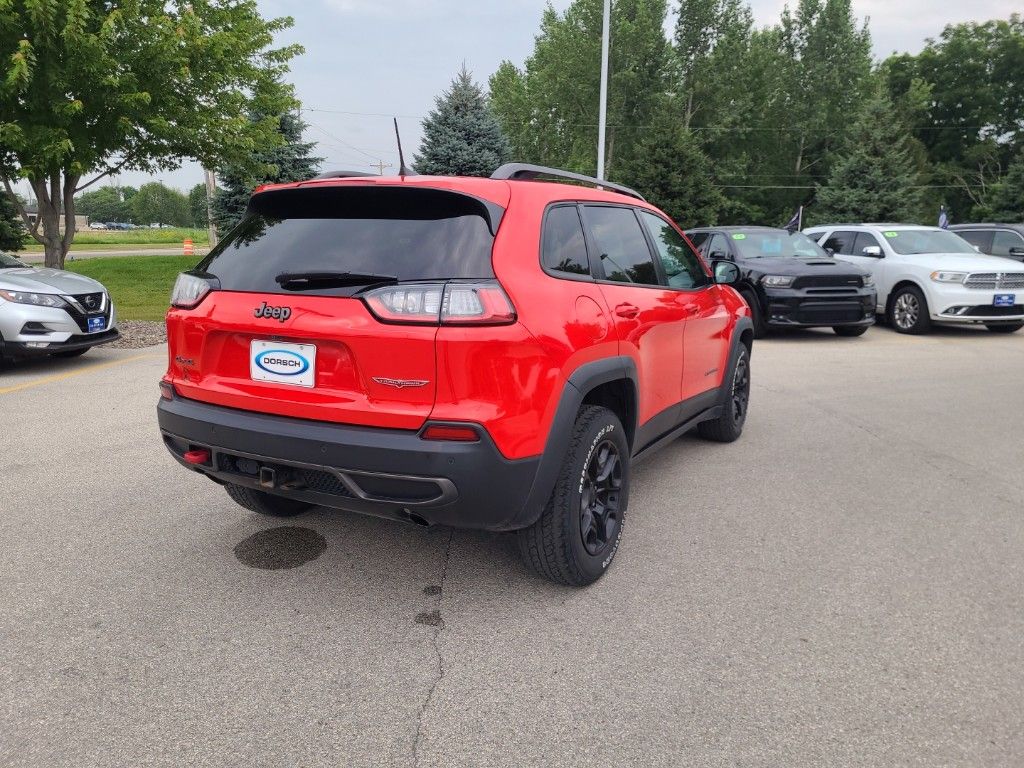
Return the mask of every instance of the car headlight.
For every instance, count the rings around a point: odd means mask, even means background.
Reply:
[[[66,302],[59,296],[52,294],[3,290],[0,290],[0,297],[8,301],[21,304],[26,304],[44,307],[57,308],[62,308],[68,306]]]
[[[763,277],[762,282],[765,287],[790,287],[795,279],[791,276],[766,275],[768,276]]]
[[[963,283],[969,273],[952,271],[935,271],[930,274],[932,281],[948,283]]]
[[[862,286],[867,288],[868,287],[875,287],[875,281],[872,275],[869,274],[862,277]]]

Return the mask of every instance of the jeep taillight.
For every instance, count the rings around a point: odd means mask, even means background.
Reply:
[[[372,290],[364,294],[363,298],[373,314],[381,321],[395,323],[459,325],[493,325],[510,324],[516,320],[515,311],[508,297],[496,281],[467,283],[424,283],[389,286]]]
[[[179,308],[192,309],[199,305],[210,292],[219,288],[218,280],[211,276],[203,277],[186,272],[178,275],[171,294],[170,301],[171,306]]]

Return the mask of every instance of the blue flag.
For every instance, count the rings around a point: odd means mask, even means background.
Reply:
[[[802,228],[802,210],[803,206],[800,206],[797,211],[790,220],[783,228],[787,230],[791,233],[794,233],[798,231]]]
[[[946,209],[944,205],[940,205],[940,210],[938,220],[938,226],[943,229],[948,229],[949,223],[949,218]]]

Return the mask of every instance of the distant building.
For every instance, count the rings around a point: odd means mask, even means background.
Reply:
[[[30,202],[25,205],[25,210],[32,225],[34,225],[38,217],[38,207],[36,203]],[[75,215],[75,222],[76,230],[80,230],[89,227],[89,217],[85,215]],[[63,212],[60,221],[60,228],[63,232],[64,226]]]

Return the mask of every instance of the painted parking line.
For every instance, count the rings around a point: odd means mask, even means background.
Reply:
[[[163,354],[146,353],[107,362],[95,364],[62,373],[51,375],[8,387],[0,387],[0,395],[10,394],[18,391],[46,384],[64,380],[88,373],[144,359],[150,359],[163,358]]]

